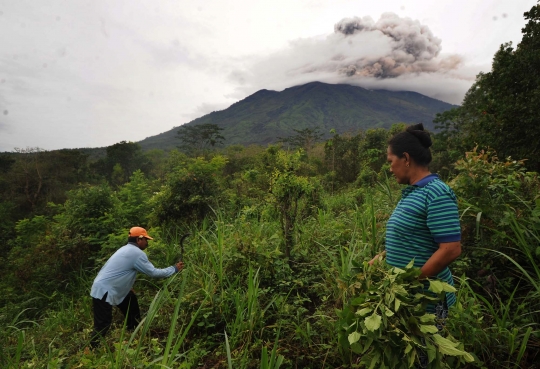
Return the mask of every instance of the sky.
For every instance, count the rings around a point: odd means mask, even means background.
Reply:
[[[313,81],[350,84],[372,89],[409,90],[458,105],[479,72],[489,72],[493,56],[502,43],[511,41],[516,46],[521,39],[521,28],[526,24],[522,14],[536,4],[536,0],[273,0],[177,0],[173,1],[103,0],[49,0],[42,2],[23,0],[0,0],[0,152],[37,147],[45,150],[107,146],[123,141],[137,141],[169,130],[216,110],[221,110],[261,89],[280,90]]]

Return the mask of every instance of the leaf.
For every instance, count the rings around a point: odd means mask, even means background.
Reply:
[[[435,293],[446,292],[456,292],[456,289],[448,283],[436,280],[430,280],[430,285],[429,290]]]
[[[394,310],[397,312],[399,309],[401,302],[400,300],[396,298],[394,301],[395,306]]]
[[[438,330],[436,326],[434,325],[425,325],[423,324],[418,327],[420,327],[420,331],[424,333],[438,333]]]
[[[401,285],[395,285],[393,289],[393,291],[396,291],[394,292],[403,296],[407,296],[408,294],[407,290]]]
[[[388,307],[385,310],[385,315],[388,317],[390,317],[394,315],[394,311],[393,313]]]
[[[351,343],[350,347],[353,352],[357,354],[362,354],[362,346],[357,342],[356,342],[352,344]]]
[[[434,322],[436,317],[435,314],[426,314],[420,317],[419,318],[420,322],[425,323],[432,323]]]
[[[429,290],[435,293],[439,293],[443,291],[443,286],[441,281],[434,280],[430,280],[429,283],[430,283]]]
[[[459,344],[451,341],[443,337],[438,334],[433,334],[433,338],[435,342],[438,346],[439,350],[442,354],[454,356],[463,356],[466,361],[471,363],[475,359],[468,353],[457,348]]]
[[[414,265],[414,259],[412,259],[405,267],[405,269],[409,269],[413,267]]]
[[[378,329],[380,329],[379,328],[381,324],[381,316],[380,316],[375,313],[369,317],[366,318],[364,322],[367,329],[372,332]]]
[[[356,342],[361,338],[361,334],[360,333],[355,331],[348,335],[348,340],[351,345]]]
[[[411,353],[409,356],[409,363],[408,367],[410,368],[413,367],[417,353],[416,354],[416,350],[412,352]]]
[[[364,308],[355,312],[356,315],[364,316],[371,312],[374,309],[367,307],[365,308]]]
[[[373,340],[372,338],[368,338],[365,343],[364,347],[361,353],[362,354],[363,354],[371,347],[372,347]]]
[[[443,282],[443,291],[448,292],[453,292],[455,293],[457,291],[456,288],[449,284],[445,282]]]
[[[375,365],[379,362],[380,354],[379,352],[376,352],[373,357],[370,364],[369,369],[371,369],[375,368]]]
[[[405,347],[404,353],[407,354],[412,348],[413,347],[409,344],[407,344],[406,349]]]
[[[430,363],[436,358],[437,354],[436,348],[431,343],[427,342],[426,344],[427,350],[428,362]]]

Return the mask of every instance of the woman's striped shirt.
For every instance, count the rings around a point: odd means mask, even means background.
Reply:
[[[403,268],[414,258],[414,267],[422,267],[439,247],[439,243],[461,241],[461,231],[456,197],[453,191],[435,174],[431,174],[414,184],[402,190],[402,197],[388,221],[386,232],[386,261],[392,266]],[[436,277],[454,286],[452,275],[447,266]],[[447,293],[447,303],[449,307],[455,303],[456,298],[454,293]]]

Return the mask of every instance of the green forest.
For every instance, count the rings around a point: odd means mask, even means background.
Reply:
[[[217,125],[200,125],[178,131],[178,150],[143,150],[139,144],[124,141],[105,148],[101,156],[87,150],[45,151],[35,146],[0,154],[0,227],[4,240],[0,252],[0,368],[415,368],[420,350],[427,352],[431,368],[540,368],[540,116],[540,4],[524,14],[523,38],[519,45],[503,44],[494,56],[491,72],[479,74],[460,106],[436,116],[430,170],[438,174],[457,194],[462,231],[462,254],[451,266],[458,298],[440,335],[431,314],[424,314],[428,296],[417,292],[419,271],[411,266],[401,271],[381,263],[370,266],[367,262],[384,248],[386,222],[401,196],[401,187],[390,174],[386,154],[388,139],[406,127],[398,121],[390,129],[376,128],[353,132],[321,132],[315,129],[300,129],[274,146],[227,145]],[[88,350],[93,325],[91,285],[101,266],[126,240],[131,226],[143,226],[154,239],[146,251],[156,268],[166,268],[182,258],[186,268],[168,279],[151,279],[140,273],[135,286],[144,318],[134,331],[127,331],[122,313],[114,309],[113,324],[105,343],[92,352]],[[441,294],[452,286],[432,280],[429,290]],[[181,249],[179,239],[189,233]]]

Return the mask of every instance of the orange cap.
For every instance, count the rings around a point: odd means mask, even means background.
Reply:
[[[154,239],[148,235],[146,230],[144,228],[140,227],[132,227],[129,232],[129,237],[135,237],[144,238],[142,237],[152,240]]]

